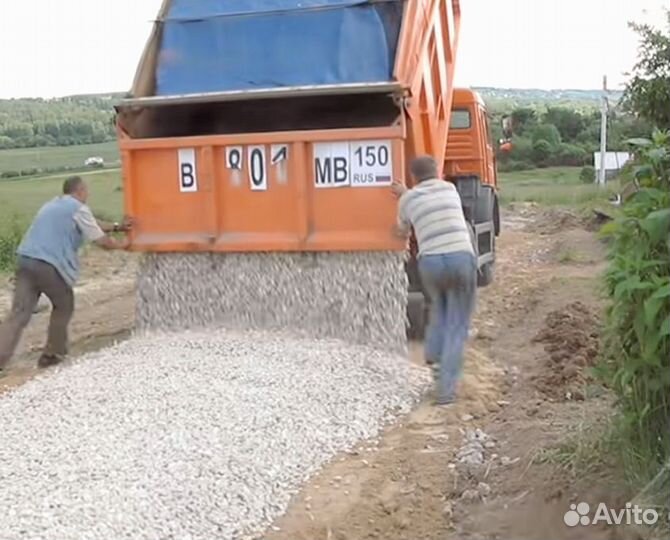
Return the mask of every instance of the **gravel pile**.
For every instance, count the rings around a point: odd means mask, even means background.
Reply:
[[[79,362],[33,380],[16,390],[0,395],[0,539],[158,539],[199,540],[257,537],[283,511],[302,483],[336,453],[352,448],[358,441],[378,434],[382,424],[407,411],[430,383],[430,374],[399,356],[335,340],[311,340],[267,332],[210,331],[138,336],[111,348],[83,357]]]
[[[406,325],[407,283],[403,260],[405,254],[396,252],[357,252],[325,253],[222,253],[148,254],[143,260],[138,278],[136,327],[140,330],[178,330],[204,328],[214,325],[243,330],[258,329],[283,330],[311,337],[334,338],[400,353],[406,352]]]

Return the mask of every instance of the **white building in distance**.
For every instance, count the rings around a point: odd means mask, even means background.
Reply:
[[[632,159],[632,155],[628,152],[605,152],[605,169],[606,179],[609,179],[615,176],[628,161]],[[601,165],[601,157],[600,152],[594,152],[594,158],[595,178],[598,179]]]

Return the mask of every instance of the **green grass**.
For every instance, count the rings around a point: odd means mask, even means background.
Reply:
[[[18,171],[35,168],[42,169],[61,167],[83,167],[85,159],[94,156],[99,156],[103,158],[107,166],[116,164],[119,160],[118,144],[114,141],[104,143],[85,145],[77,145],[62,147],[46,147],[0,150],[0,173],[7,171]]]
[[[603,188],[593,184],[583,184],[579,178],[580,167],[551,167],[526,171],[499,173],[499,180],[500,196],[502,204],[508,204],[512,202],[533,202],[545,205],[576,206],[605,202],[619,185],[615,181]]]
[[[63,180],[70,175],[64,174],[57,176],[41,178],[4,180],[0,181],[0,236],[7,236],[14,223],[25,229],[41,205],[61,193]],[[89,204],[98,217],[106,217],[116,219],[122,217],[122,193],[120,189],[120,173],[116,171],[104,171],[100,172],[80,175],[88,182],[90,191]]]

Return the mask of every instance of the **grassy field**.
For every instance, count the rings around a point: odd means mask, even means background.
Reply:
[[[499,183],[501,202],[505,204],[517,201],[532,202],[548,205],[581,206],[585,204],[597,203],[608,199],[618,186],[618,182],[612,182],[606,188],[601,188],[593,183],[585,184],[579,179],[580,167],[552,167],[549,168],[499,174]]]
[[[60,167],[82,167],[86,158],[94,156],[99,156],[103,158],[107,167],[116,163],[120,160],[116,141],[86,145],[78,145],[63,147],[46,147],[0,150],[0,173],[7,171],[18,171],[35,168],[42,169]]]
[[[35,213],[45,202],[61,193],[63,180],[69,175],[62,175],[44,178],[0,180],[0,237],[12,223],[17,223],[22,228],[28,225]],[[89,206],[102,217],[119,218],[122,213],[122,193],[120,189],[120,171],[100,171],[81,175],[88,182],[90,190]]]
[[[63,180],[69,175],[64,175],[27,179],[0,179],[0,273],[12,271],[14,263],[14,255],[17,245],[38,209],[46,202],[61,193]],[[90,191],[89,204],[98,218],[109,220],[119,220],[122,215],[122,192],[120,188],[120,172],[116,171],[99,171],[82,174],[88,183]]]

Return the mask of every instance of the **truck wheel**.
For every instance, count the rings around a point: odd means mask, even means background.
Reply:
[[[425,332],[425,326],[427,321],[426,316],[426,303],[422,292],[410,292],[408,296],[407,313],[408,322],[407,335],[408,339],[419,341],[423,339]]]
[[[477,287],[485,287],[489,285],[493,281],[494,277],[494,262],[488,262],[483,265],[478,271],[477,276]]]
[[[487,185],[482,185],[480,188],[480,192],[475,204],[475,210],[474,221],[476,224],[485,223],[491,221],[494,215],[495,201],[495,194],[492,187]]]

